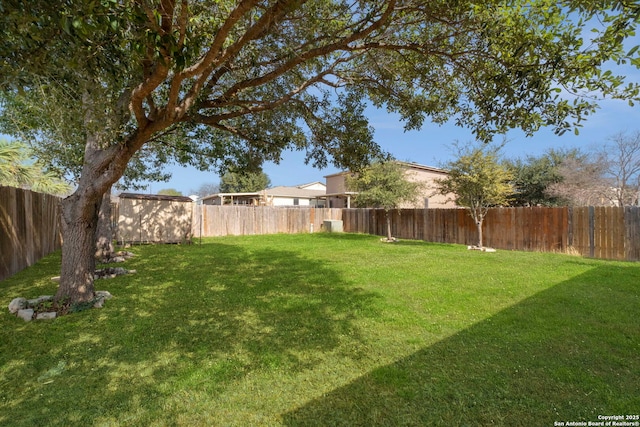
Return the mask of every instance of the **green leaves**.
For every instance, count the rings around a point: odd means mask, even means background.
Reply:
[[[222,176],[220,184],[220,192],[227,193],[250,192],[255,192],[263,190],[270,186],[270,180],[266,174],[262,171],[251,172],[245,171],[229,171]]]
[[[358,192],[355,196],[355,203],[360,207],[371,207],[382,208],[387,211],[398,208],[403,204],[410,204],[415,203],[423,184],[411,180],[404,166],[399,162],[392,160],[385,161],[378,161],[352,175],[347,177],[346,184],[349,191]]]
[[[489,146],[471,146],[467,147],[459,147],[458,158],[445,165],[449,173],[448,177],[439,181],[438,185],[440,193],[444,195],[455,194],[457,204],[469,208],[475,220],[483,218],[488,208],[494,206],[503,206],[508,204],[513,190],[511,183],[513,177],[511,172],[500,163],[497,150]]]
[[[291,148],[307,151],[307,161],[322,167],[332,161],[341,167],[357,168],[381,154],[362,108],[368,102],[401,115],[407,129],[419,129],[427,119],[440,124],[449,120],[472,129],[479,140],[485,141],[516,126],[529,135],[546,125],[561,133],[578,129],[583,119],[595,110],[597,97],[625,98],[631,105],[640,98],[638,84],[623,86],[624,80],[603,65],[626,62],[640,67],[637,47],[623,47],[637,27],[637,6],[619,1],[564,0],[561,4],[550,0],[475,3],[466,1],[347,2],[342,0],[260,3],[212,0],[157,3],[73,0],[54,5],[37,0],[3,3],[0,18],[0,35],[5,42],[0,47],[0,87],[10,91],[57,87],[55,92],[66,113],[53,113],[60,123],[73,122],[82,137],[71,141],[75,151],[82,150],[88,136],[100,139],[102,146],[128,144],[143,133],[147,140],[164,140],[168,131],[183,138],[176,149],[149,144],[163,158],[205,167],[217,163],[228,164],[279,159],[281,151]],[[83,92],[93,97],[92,119],[79,124],[86,116],[88,103],[80,102]],[[103,133],[97,124],[105,123]]]
[[[0,139],[0,181],[2,185],[28,188],[34,191],[58,195],[66,195],[70,190],[70,185],[52,172],[44,170],[43,166],[30,158],[30,153],[25,145],[15,142],[10,142]]]

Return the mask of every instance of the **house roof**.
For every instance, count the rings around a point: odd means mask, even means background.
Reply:
[[[314,182],[313,182],[297,185],[294,187],[301,188],[305,188],[310,187],[316,185],[320,185],[324,187],[326,187],[326,184],[320,181],[316,181]]]
[[[121,199],[151,200],[162,201],[190,202],[194,202],[191,198],[184,196],[157,195],[147,194],[126,193],[122,193],[117,196]]]
[[[258,197],[262,196],[281,197],[304,198],[312,199],[314,198],[326,196],[326,190],[315,190],[304,188],[304,187],[317,184],[318,183],[312,183],[294,187],[288,186],[279,186],[256,192],[230,193],[219,193],[206,196],[201,199],[206,200],[221,197],[227,197],[231,196],[236,197]]]
[[[446,174],[450,173],[447,170],[430,166],[418,164],[419,163],[407,162],[397,161],[397,163],[398,163],[405,166],[409,168],[423,170],[440,173]]]
[[[448,171],[443,169],[411,162],[395,161],[398,163],[408,168],[434,172],[439,173],[448,174]],[[343,175],[347,175],[351,172],[346,171],[342,171],[336,173],[324,176],[326,178]]]

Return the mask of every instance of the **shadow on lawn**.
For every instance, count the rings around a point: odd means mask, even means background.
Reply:
[[[640,403],[638,388],[640,381],[640,320],[637,310],[640,305],[639,269],[630,263],[629,267],[603,266],[533,296],[471,327],[395,363],[381,367],[351,383],[317,399],[283,416],[285,424],[291,426],[335,426],[464,425],[551,426],[556,421],[598,421],[598,415],[637,414]]]
[[[178,389],[188,401],[189,390],[214,397],[229,383],[258,370],[300,371],[313,367],[322,353],[334,350],[345,340],[357,346],[360,340],[353,319],[375,315],[375,295],[353,286],[348,279],[329,265],[305,257],[298,252],[283,250],[243,248],[235,245],[208,244],[185,247],[173,246],[153,247],[154,259],[145,254],[147,248],[140,248],[141,255],[126,264],[138,274],[96,283],[96,289],[107,289],[116,296],[100,311],[93,310],[60,318],[52,322],[12,325],[17,330],[0,354],[0,385],[0,424],[25,425],[65,425],[90,424],[94,421],[140,425],[159,423],[168,425],[179,424],[180,408],[175,395]]]

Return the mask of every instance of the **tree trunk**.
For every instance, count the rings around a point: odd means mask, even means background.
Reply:
[[[478,242],[477,244],[478,248],[482,248],[483,246],[483,237],[482,226],[483,222],[482,219],[478,219],[476,222],[477,231],[478,237]]]
[[[62,201],[62,221],[63,233],[62,258],[60,282],[55,298],[57,300],[68,300],[72,302],[85,302],[90,301],[94,298],[95,242],[99,208],[102,198],[101,194],[88,194],[79,188],[76,192]]]
[[[391,211],[385,211],[386,220],[387,232],[387,239],[388,241],[392,241],[393,237],[392,238],[391,221]]]
[[[151,137],[155,133],[161,131],[170,125],[171,121],[157,121],[145,123],[145,128],[134,131],[127,140],[117,144],[105,144],[109,136],[100,134],[95,125],[101,116],[96,117],[91,82],[87,82],[88,86],[84,92],[82,98],[85,115],[84,119],[87,138],[84,154],[84,162],[78,186],[73,194],[62,201],[62,222],[63,234],[62,261],[59,288],[54,299],[59,300],[68,299],[71,303],[86,302],[94,300],[94,278],[96,259],[96,240],[100,207],[105,193],[110,194],[111,186],[122,176],[130,159]],[[122,124],[127,120],[128,114],[124,114]],[[104,219],[110,222],[110,217]]]
[[[114,251],[113,240],[113,232],[111,200],[111,188],[110,186],[103,196],[99,212],[96,236],[96,247],[95,258],[100,262],[107,263],[113,258]]]

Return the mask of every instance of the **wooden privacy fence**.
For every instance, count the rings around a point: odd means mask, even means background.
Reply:
[[[510,250],[574,252],[584,256],[597,258],[636,261],[640,260],[640,207],[611,207],[551,208],[536,207],[532,208],[496,208],[489,211],[484,223],[485,246]],[[194,205],[191,223],[191,237],[288,233],[305,233],[323,231],[323,220],[342,220],[345,232],[386,235],[384,211],[379,209],[296,208]],[[5,278],[37,262],[40,258],[61,247],[60,208],[59,198],[26,190],[0,186],[0,280]],[[404,209],[392,212],[393,235],[400,238],[447,243],[476,244],[476,227],[465,209]],[[186,222],[171,221],[163,221],[162,241],[169,241],[167,228],[174,228],[180,232],[180,240],[188,233]],[[139,212],[133,218],[141,217]]]
[[[35,263],[44,256],[61,248],[60,209],[60,198],[53,196],[34,192],[17,188],[0,186],[0,281]]]
[[[524,207],[520,208],[497,208],[489,210],[483,225],[484,246],[509,250],[575,252],[581,255],[598,258],[636,261],[640,260],[640,207],[591,207],[569,208]],[[444,243],[475,244],[477,240],[476,226],[466,209],[404,209],[392,212],[392,233],[394,237]],[[344,209],[343,214],[344,228],[346,232],[386,235],[385,211],[378,209]]]
[[[323,220],[332,219],[342,220],[342,209],[328,208],[295,208],[273,207],[226,206],[204,205],[198,205],[194,211],[192,235],[198,237],[237,235],[271,234],[282,233],[304,233],[322,231]]]

